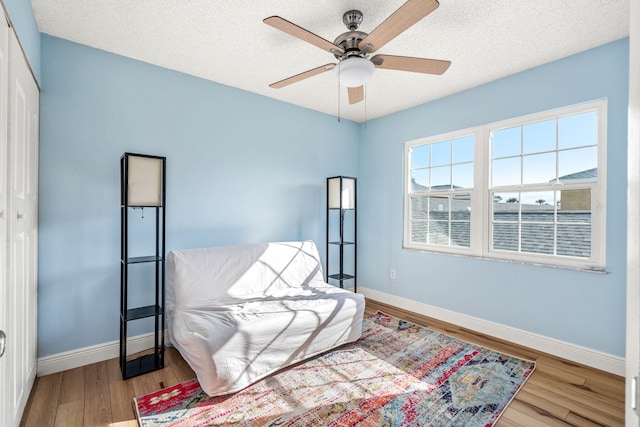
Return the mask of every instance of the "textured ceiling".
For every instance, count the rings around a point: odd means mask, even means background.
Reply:
[[[330,41],[347,30],[342,22],[342,14],[349,9],[359,9],[365,14],[360,30],[368,33],[403,4],[404,0],[244,0],[227,1],[203,0],[32,0],[36,18],[41,32],[125,56],[333,115],[337,115],[340,101],[340,116],[360,122],[396,112],[628,36],[629,0],[441,0],[439,8],[375,53],[452,60],[452,65],[445,74],[438,76],[378,69],[366,87],[366,101],[349,106],[345,87],[339,90],[335,76],[328,72],[280,89],[271,89],[268,84],[336,60],[331,54],[264,24],[262,20],[269,16],[278,15]]]

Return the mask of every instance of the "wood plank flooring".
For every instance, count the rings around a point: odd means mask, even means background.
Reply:
[[[367,299],[366,313],[372,313],[379,309],[387,313],[467,341],[475,343],[522,358],[536,361],[536,369],[498,421],[496,427],[532,426],[624,426],[624,378],[591,368],[440,321]],[[195,377],[194,373],[174,348],[168,348],[166,352],[165,369],[122,382],[117,358],[110,360],[37,378],[21,423],[21,427],[138,427],[132,403],[133,398]]]

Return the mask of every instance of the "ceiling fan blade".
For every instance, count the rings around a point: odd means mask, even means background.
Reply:
[[[377,68],[432,74],[441,75],[448,69],[451,64],[451,61],[401,56],[387,55],[376,55],[370,59]]]
[[[330,63],[301,73],[282,80],[268,85],[273,88],[281,88],[305,79],[325,72],[330,70],[334,68],[336,64]]]
[[[263,20],[264,23],[289,34],[329,52],[332,53],[336,52],[341,54],[344,53],[344,49],[317,35],[278,16],[271,16]]]
[[[359,86],[357,87],[348,87],[348,90],[349,104],[355,104],[364,100],[364,86]]]
[[[401,33],[438,8],[439,4],[437,0],[409,0],[398,9],[377,27],[358,44],[358,48],[364,52],[368,53],[376,51]]]

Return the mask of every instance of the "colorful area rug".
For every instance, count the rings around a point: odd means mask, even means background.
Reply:
[[[463,426],[492,426],[534,369],[535,364],[450,337],[393,317],[381,312],[365,317],[363,335],[357,342],[340,347],[260,381],[235,394],[211,398],[204,393],[195,379],[134,399],[140,427],[159,426],[183,427],[210,426]]]

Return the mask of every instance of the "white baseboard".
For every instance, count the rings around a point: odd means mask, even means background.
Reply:
[[[625,362],[624,358],[545,336],[529,332],[471,316],[440,308],[416,301],[360,286],[357,291],[372,300],[378,301],[476,331],[485,334],[547,353],[621,376],[625,376]]]
[[[42,376],[71,369],[119,357],[119,340],[105,343],[65,352],[39,358],[37,362],[37,375]],[[127,353],[132,354],[153,348],[154,344],[154,333],[146,334],[130,337],[127,342]],[[165,343],[169,342],[165,333]]]

